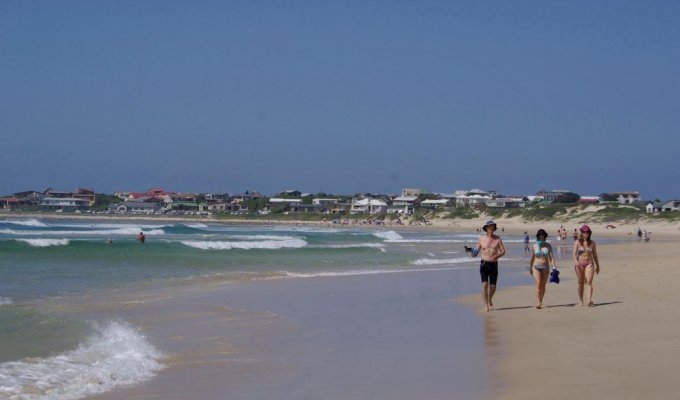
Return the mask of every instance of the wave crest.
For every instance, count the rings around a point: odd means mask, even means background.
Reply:
[[[294,248],[301,248],[307,246],[307,242],[305,240],[294,238],[289,238],[282,240],[271,240],[249,241],[199,241],[189,240],[180,242],[189,247],[205,250],[221,250],[242,249],[246,250],[255,249],[271,249]]]
[[[456,264],[470,262],[475,260],[469,257],[460,257],[462,258],[442,259],[423,258],[412,261],[411,262],[412,265],[431,265],[452,264]]]
[[[39,247],[62,246],[66,246],[70,243],[69,239],[16,239],[17,241],[26,243],[30,245],[30,246]]]
[[[7,362],[0,364],[0,376],[4,377],[0,390],[0,398],[29,400],[40,399],[56,399],[71,400],[109,391],[116,387],[135,384],[149,379],[163,367],[158,360],[163,356],[142,334],[124,322],[111,322],[104,326],[95,326],[96,333],[76,349],[62,354],[44,358],[32,358],[20,361]]]
[[[36,219],[27,219],[25,220],[8,220],[4,221],[5,223],[10,224],[23,226],[34,227],[45,227],[49,226],[40,221]]]
[[[394,231],[382,231],[380,232],[374,232],[373,235],[381,239],[390,240],[402,240],[404,239],[401,235]]]

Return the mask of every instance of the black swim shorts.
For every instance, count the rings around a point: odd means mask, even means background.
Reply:
[[[482,260],[480,264],[480,273],[482,282],[488,282],[492,285],[496,285],[498,276],[498,262],[494,262],[486,261]]]

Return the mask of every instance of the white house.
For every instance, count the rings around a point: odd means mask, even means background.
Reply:
[[[635,202],[641,201],[641,197],[639,191],[632,191],[630,192],[611,192],[610,194],[616,197],[617,197],[617,201],[621,204],[631,204]]]
[[[353,202],[350,209],[350,214],[361,214],[359,213],[367,214],[379,214],[387,212],[387,203],[381,200],[375,199],[371,199],[365,198]]]
[[[481,204],[486,204],[488,200],[492,200],[492,196],[488,194],[474,193],[476,194],[472,194],[460,195],[456,197],[456,204],[459,206],[471,206]]]
[[[657,211],[654,203],[650,201],[646,203],[646,212],[648,213],[652,213]]]
[[[297,199],[289,198],[270,198],[268,202],[272,205],[279,205],[296,204],[300,204],[302,203],[302,199],[298,198]]]
[[[669,200],[669,201],[658,203],[658,204],[654,206],[654,211],[662,212],[675,211],[680,211],[680,200]]]
[[[441,200],[433,199],[429,199],[421,202],[421,207],[434,208],[444,206],[450,203],[450,199],[439,199]]]
[[[338,203],[339,199],[335,198],[313,198],[312,203],[313,205],[326,206],[332,205]]]
[[[393,199],[392,204],[394,206],[413,206],[418,197],[415,196],[400,196]]]
[[[62,197],[57,198],[55,197],[44,197],[40,205],[45,208],[52,209],[78,209],[87,208],[89,204],[87,200],[78,198]]]

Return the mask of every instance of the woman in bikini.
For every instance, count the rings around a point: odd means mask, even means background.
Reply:
[[[539,229],[536,235],[537,241],[533,246],[533,250],[529,264],[529,274],[533,276],[536,283],[537,309],[543,309],[543,300],[545,293],[546,285],[549,275],[550,265],[556,268],[555,262],[551,245],[546,240],[548,236],[547,232],[543,229]]]
[[[592,232],[588,225],[583,225],[580,229],[581,234],[578,240],[574,243],[573,256],[578,284],[579,305],[583,306],[584,284],[587,288],[587,304],[590,308],[594,306],[592,299],[593,290],[592,283],[595,274],[599,274],[600,268],[597,253],[596,243],[591,240]]]

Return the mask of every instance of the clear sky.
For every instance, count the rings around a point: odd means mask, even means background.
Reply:
[[[588,196],[610,191],[640,190],[644,199],[680,198],[680,134],[680,2],[672,1],[201,1],[0,1],[0,195],[29,189],[91,187],[99,192],[142,191],[155,185],[174,191],[239,193],[248,189],[270,194],[286,189],[334,193],[397,193],[406,186],[439,192],[476,188],[496,190],[506,194],[529,194],[541,189],[568,189]]]

